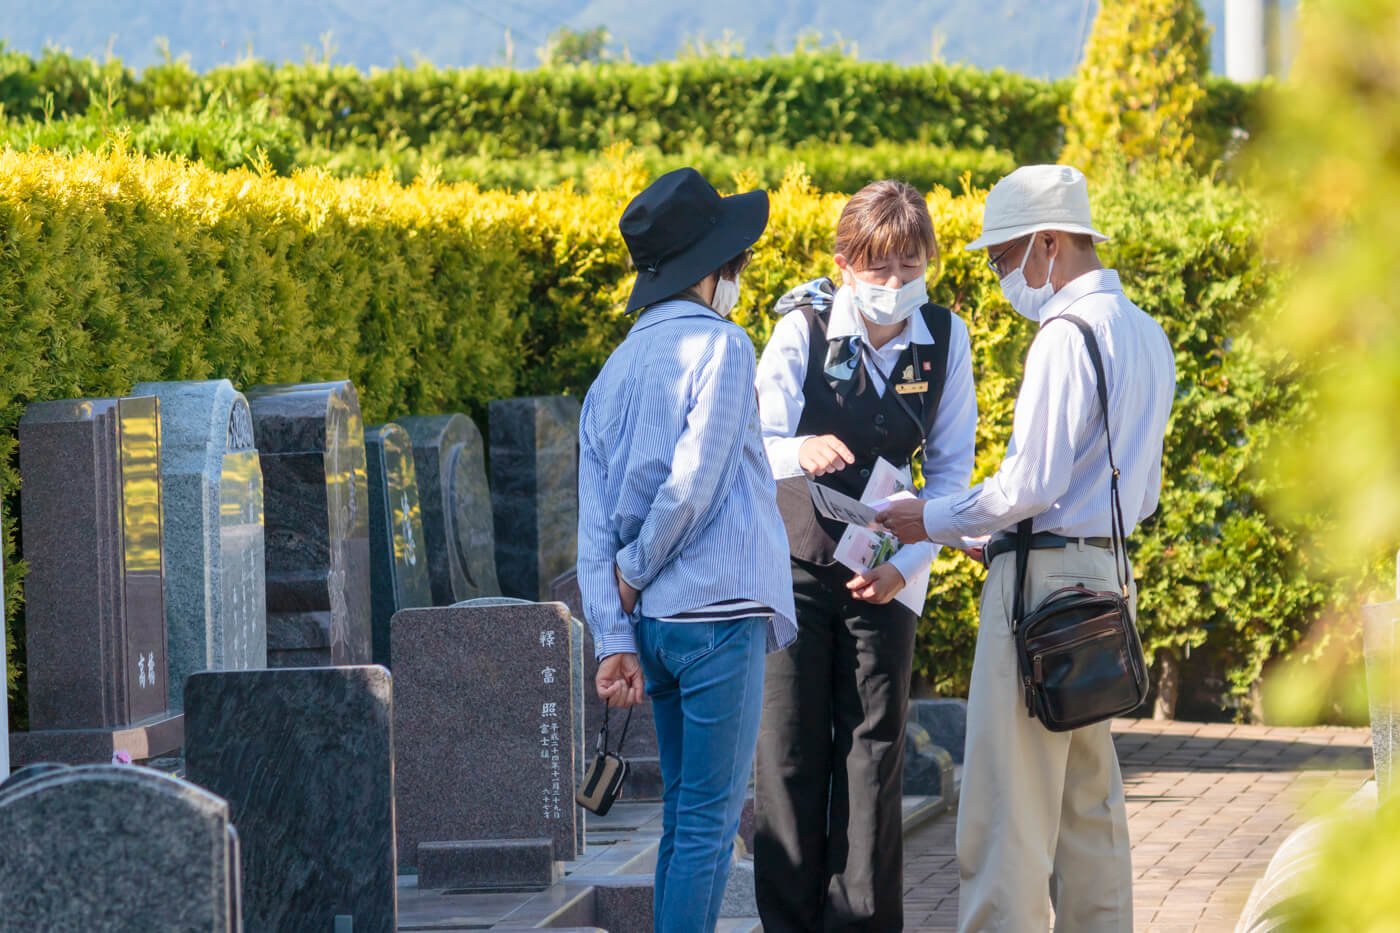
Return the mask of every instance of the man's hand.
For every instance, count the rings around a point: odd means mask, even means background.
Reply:
[[[905,545],[928,540],[923,521],[924,500],[918,499],[907,499],[893,503],[877,515],[877,521],[898,538]]]
[[[855,598],[879,605],[887,604],[905,587],[906,582],[900,571],[891,563],[885,563],[864,574],[858,574],[847,583],[847,587]]]
[[[975,538],[963,537],[962,542],[963,546],[959,549],[969,557],[985,566],[985,549],[991,535],[983,535]]]
[[[600,663],[595,679],[596,692],[609,706],[626,708],[642,702],[644,694],[644,676],[637,655],[633,653],[619,653],[604,658]]]
[[[836,472],[854,463],[855,459],[848,447],[834,435],[811,436],[800,446],[798,454],[799,464],[806,473],[815,476]]]
[[[617,581],[618,589],[623,611],[630,616],[635,609],[640,592],[625,582],[621,574],[620,568],[615,567],[615,574]]]

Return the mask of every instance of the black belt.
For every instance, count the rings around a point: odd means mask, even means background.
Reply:
[[[1068,537],[1048,532],[1037,532],[1032,535],[1030,549],[1056,549],[1077,545],[1082,541],[1084,545],[1105,549],[1112,549],[1111,537]],[[994,558],[1004,553],[1012,552],[1015,548],[1016,536],[1014,532],[999,532],[993,536],[985,547],[984,562],[988,567]]]

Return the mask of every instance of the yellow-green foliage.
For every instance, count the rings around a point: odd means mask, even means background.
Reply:
[[[451,409],[481,414],[487,400],[508,396],[583,392],[631,322],[619,312],[632,280],[616,221],[626,203],[648,180],[637,158],[608,159],[592,171],[582,192],[569,185],[516,194],[422,180],[404,189],[384,178],[341,181],[315,172],[284,178],[237,170],[219,175],[203,167],[117,152],[103,156],[0,153],[0,477],[9,558],[15,557],[16,422],[30,400],[122,394],[136,381],[228,377],[238,385],[349,376],[359,386],[368,421]],[[1239,693],[1272,654],[1287,649],[1332,593],[1296,556],[1301,531],[1262,512],[1259,440],[1289,423],[1293,397],[1286,382],[1271,379],[1246,331],[1250,312],[1268,296],[1271,271],[1259,258],[1254,239],[1261,218],[1238,190],[1182,178],[1107,183],[1094,190],[1096,218],[1115,238],[1103,255],[1123,273],[1129,294],[1162,321],[1177,351],[1180,390],[1166,455],[1162,511],[1135,537],[1148,649],[1209,648]],[[979,408],[977,477],[985,476],[1002,457],[1024,354],[1035,328],[1008,309],[983,258],[960,249],[979,229],[983,193],[937,190],[929,196],[944,259],[931,295],[965,318],[971,332]],[[772,328],[769,308],[784,291],[809,277],[833,273],[829,250],[844,196],[820,193],[793,172],[772,193],[772,220],[757,248],[736,315],[762,348]],[[915,665],[922,677],[946,694],[965,692],[972,656],[980,569],[958,554],[939,560]],[[743,175],[714,181],[729,191],[755,184]],[[19,609],[19,573],[7,579],[12,611]]]
[[[1273,337],[1299,368],[1309,403],[1308,416],[1296,431],[1277,445],[1275,457],[1284,484],[1277,505],[1281,513],[1318,512],[1329,517],[1320,536],[1324,547],[1343,562],[1362,564],[1382,553],[1386,565],[1400,542],[1400,261],[1400,213],[1400,0],[1336,0],[1304,5],[1298,33],[1302,41],[1291,78],[1280,89],[1264,136],[1255,151],[1261,180],[1279,219],[1273,227],[1273,249],[1297,269]],[[1400,925],[1400,804],[1393,800],[1376,814],[1354,814],[1336,826],[1290,906],[1295,916],[1280,929],[1295,933],[1396,933]],[[1316,677],[1289,674],[1296,695],[1306,697],[1336,687]],[[1360,623],[1353,615],[1342,622],[1354,632]],[[1337,670],[1365,684],[1358,670]],[[1372,598],[1390,599],[1383,589]]]
[[[1334,515],[1326,543],[1342,560],[1360,560],[1400,548],[1400,261],[1400,47],[1400,0],[1340,0],[1305,7],[1298,33],[1303,39],[1292,76],[1271,110],[1271,128],[1255,152],[1277,218],[1272,243],[1279,257],[1299,267],[1276,333],[1279,344],[1303,363],[1314,414],[1303,430],[1279,450],[1283,472],[1291,478],[1282,507]]]
[[[1205,95],[1203,83],[1208,63],[1208,29],[1198,0],[1102,0],[1065,116],[1067,141],[1059,161],[1078,166],[1093,178],[1113,166],[1125,165],[1131,170],[1151,169],[1163,164],[1185,164],[1192,153],[1198,104]]]

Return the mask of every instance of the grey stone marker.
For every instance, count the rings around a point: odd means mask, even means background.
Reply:
[[[327,933],[339,917],[351,918],[355,933],[394,933],[397,913],[394,837],[394,784],[391,679],[386,669],[376,666],[199,673],[186,683],[186,762],[188,779],[226,798],[241,838],[244,910],[249,931]]]
[[[310,384],[257,386],[247,392],[264,481],[265,503],[268,663],[274,667],[361,664],[371,661],[369,522],[364,434],[357,392],[349,381]]]
[[[531,600],[549,599],[549,583],[577,563],[578,501],[577,497],[579,402],[571,397],[551,396],[490,402],[491,490],[496,532],[496,559],[503,594]]]
[[[181,746],[183,724],[168,708],[162,548],[161,437],[158,401],[151,397],[43,401],[29,406],[19,425],[23,548],[29,570],[25,585],[30,732],[11,735],[11,762],[19,765],[45,760],[73,763],[110,762],[114,750],[125,749],[135,760],[157,757]]]
[[[195,671],[253,669],[267,667],[263,484],[247,401],[227,379],[195,382],[138,383],[133,393],[158,397],[161,406],[162,444],[161,467],[165,517],[166,619],[169,647],[169,703],[172,711],[183,710],[183,680]]]
[[[405,865],[417,857],[419,843],[548,838],[553,842],[556,861],[577,857],[574,752],[571,737],[573,717],[571,632],[569,611],[560,604],[440,607],[402,610],[390,626],[395,664],[395,763],[398,792],[398,851]]]
[[[0,782],[4,781],[10,772],[9,755],[7,652],[7,638],[4,595],[4,579],[3,556],[0,554]]]
[[[411,440],[401,426],[391,423],[368,427],[365,432],[368,486],[371,569],[371,613],[373,662],[390,667],[389,625],[394,613],[401,609],[432,605],[432,597],[422,525],[422,515]]]
[[[395,422],[405,429],[411,438],[423,517],[422,522],[427,546],[433,605],[444,606],[474,598],[499,596],[491,496],[486,477],[484,444],[479,429],[463,414],[400,417]]]
[[[1363,607],[1363,640],[1366,665],[1374,764],[1378,795],[1381,800],[1387,799],[1394,791],[1396,747],[1400,742],[1400,639],[1396,638],[1400,630],[1400,555],[1397,555],[1397,600]]]
[[[171,933],[241,933],[238,863],[238,839],[229,821],[229,807],[223,800],[187,782],[153,770],[129,766],[91,765],[44,774],[0,789],[0,917],[2,929],[67,933],[145,933],[155,930]]]
[[[653,708],[648,697],[644,697],[642,703],[633,707],[623,753],[629,761],[631,772],[622,794],[625,799],[646,800],[660,799],[663,790]],[[587,749],[591,747],[603,721],[604,704],[597,697],[595,683],[598,664],[594,640],[586,622],[580,622],[584,717],[582,727]],[[576,619],[584,620],[582,600],[575,568],[553,579],[550,585],[550,598],[567,605]],[[617,713],[612,722],[617,723]]]

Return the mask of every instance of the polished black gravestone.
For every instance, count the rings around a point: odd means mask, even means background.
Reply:
[[[496,559],[503,595],[532,600],[549,599],[548,584],[577,563],[578,501],[577,497],[579,403],[571,397],[553,396],[495,401],[489,404],[491,489],[496,533]]]
[[[195,671],[255,669],[267,667],[263,482],[247,402],[228,380],[139,383],[132,392],[159,398],[162,430],[162,477],[165,523],[166,618],[169,648],[169,701],[171,710],[183,709],[183,680]]]
[[[248,931],[328,933],[347,918],[355,933],[394,933],[396,922],[396,871],[394,841],[394,769],[391,679],[386,669],[376,666],[200,673],[187,680],[185,708],[188,726],[185,752],[188,779],[227,799],[242,844],[243,910]]]
[[[401,426],[390,423],[369,427],[364,431],[368,469],[369,527],[371,547],[372,642],[374,663],[390,666],[389,623],[397,610],[433,605],[422,523],[422,514],[411,439]]]
[[[391,628],[395,666],[395,737],[399,854],[403,864],[414,864],[420,843],[549,838],[558,861],[577,857],[572,680],[573,650],[568,609],[558,604],[520,605],[445,607],[403,610],[395,616]]]
[[[10,772],[8,718],[8,700],[7,679],[0,674],[0,782],[3,782]],[[0,655],[7,655],[7,638],[3,596],[4,592],[4,577],[3,556],[0,556]]]
[[[115,750],[126,750],[135,759],[153,758],[180,747],[183,722],[168,710],[162,547],[161,436],[158,400],[148,397],[41,402],[30,405],[19,425],[23,550],[29,570],[25,583],[30,732],[11,735],[11,758],[16,766],[43,760],[74,763],[109,762]]]
[[[411,437],[427,546],[433,605],[447,606],[463,600],[501,595],[498,582],[491,497],[486,478],[484,444],[477,426],[463,414],[406,416],[395,420]]]
[[[230,823],[228,803],[192,784],[154,770],[129,766],[92,765],[37,774],[0,790],[0,929],[52,933],[150,933],[241,933],[237,837]]]
[[[357,393],[352,383],[343,381],[314,384],[258,386],[246,392],[264,481],[265,511],[268,663],[273,667],[362,664],[372,660],[368,502],[364,433]]]

